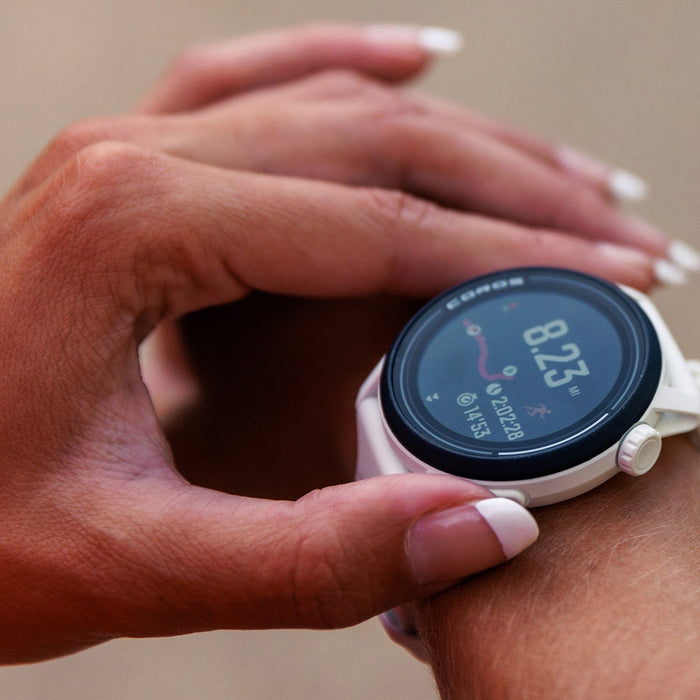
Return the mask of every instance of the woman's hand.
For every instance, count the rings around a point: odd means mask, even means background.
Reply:
[[[436,254],[442,242],[430,240],[432,230],[444,239],[445,213],[470,212],[454,220],[467,252],[456,259],[458,274],[447,271],[433,292],[463,278],[497,268],[530,263],[576,267],[646,289],[659,277],[674,283],[685,273],[664,259],[668,254],[692,268],[698,258],[651,227],[616,210],[614,197],[640,193],[625,174],[459,108],[400,91],[395,85],[423,71],[435,50],[455,47],[455,36],[445,30],[385,27],[360,28],[316,25],[186,50],[139,107],[140,113],[163,116],[77,125],[76,142],[84,143],[111,129],[121,130],[144,145],[154,144],[179,156],[229,167],[350,184],[418,195],[405,198],[416,219],[426,214],[424,244]],[[216,454],[227,460],[236,431],[223,416],[240,415],[253,399],[235,388],[240,385],[236,361],[242,344],[239,317],[254,318],[245,308],[228,307],[193,321],[186,354],[180,347],[179,334],[172,324],[162,324],[143,347],[142,358],[146,380],[162,420],[197,395],[206,394],[207,418],[200,402],[196,415],[177,422],[169,437],[178,445],[178,467],[200,483],[207,464],[205,484],[224,486]],[[316,381],[315,391],[293,390],[287,402],[279,398],[280,379],[267,370],[254,375],[259,398],[275,393],[280,410],[274,425],[297,431],[300,400],[325,396],[327,425],[317,433],[336,446],[338,432],[346,434],[352,415],[353,398],[359,383],[413,311],[412,305],[391,303],[384,311],[375,299],[350,303],[354,332],[347,333],[348,303],[333,312],[333,304],[297,300],[293,305],[293,323],[276,325],[285,330],[284,348],[303,346],[299,352],[285,352],[284,385],[303,375],[303,386]],[[352,441],[346,437],[341,471],[324,451],[323,466],[316,472],[308,460],[305,469],[269,478],[258,470],[225,471],[226,488],[247,492],[254,482],[266,485],[253,493],[299,494],[304,486],[346,480],[352,475]],[[253,321],[244,335],[257,360],[266,344]],[[207,440],[194,439],[195,424],[207,432]],[[194,465],[188,457],[191,444],[198,444]],[[451,202],[451,209],[435,209],[434,202]],[[423,259],[422,245],[406,242]],[[411,296],[424,294],[419,287],[404,290]],[[224,421],[227,429],[217,432],[211,427]],[[198,367],[193,379],[187,357]],[[265,302],[266,313],[280,304]],[[312,351],[323,346],[325,357]],[[530,220],[543,226],[522,225]],[[203,448],[211,459],[203,460]]]
[[[253,412],[240,400],[226,411],[226,385],[192,357],[203,383],[200,416],[227,415],[228,441],[215,434],[217,467],[262,470],[254,490],[275,494],[267,485],[279,472],[302,474],[295,487],[327,484],[344,464],[340,441],[346,437],[351,389],[391,330],[407,313],[405,302],[349,302],[381,295],[424,296],[477,273],[517,263],[570,265],[645,288],[654,282],[655,261],[669,250],[665,236],[616,212],[601,181],[569,174],[541,150],[451,107],[403,94],[387,82],[416,75],[430,58],[417,33],[315,28],[232,45],[230,49],[193,54],[143,102],[142,113],[81,123],[60,134],[0,204],[0,330],[4,359],[0,382],[0,510],[4,535],[0,547],[0,658],[21,662],[67,653],[116,636],[173,634],[217,627],[346,625],[410,599],[428,595],[471,573],[503,561],[504,540],[535,536],[530,516],[512,505],[505,525],[491,525],[476,504],[491,494],[463,480],[415,475],[328,488],[292,502],[254,500],[190,485],[179,473],[141,377],[137,351],[142,341],[165,321],[213,305],[237,302],[230,371],[250,397],[261,387]],[[325,372],[311,372],[304,343],[343,324],[364,352],[342,354],[334,372],[353,379],[333,385]],[[195,343],[223,317],[189,317]],[[197,449],[173,436],[177,454],[190,457],[188,473],[196,476]],[[305,367],[311,383],[275,370],[281,357],[292,359],[285,367]],[[459,552],[440,546],[457,535],[465,544]],[[179,353],[177,341],[165,345],[168,356]],[[361,73],[326,73],[341,66]],[[200,421],[196,439],[209,438]],[[329,429],[337,414],[344,426]]]

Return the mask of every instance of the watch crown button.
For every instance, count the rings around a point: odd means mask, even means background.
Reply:
[[[662,442],[661,436],[655,428],[645,423],[640,423],[629,430],[620,443],[617,455],[617,465],[623,471],[633,476],[638,476],[647,472],[655,463],[660,453]]]
[[[489,490],[496,496],[506,498],[515,502],[524,507],[528,505],[530,499],[528,495],[519,489],[506,489],[494,488]]]

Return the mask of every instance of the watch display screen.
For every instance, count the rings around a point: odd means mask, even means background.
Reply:
[[[403,332],[387,357],[382,383],[382,403],[389,426],[401,442],[423,460],[445,471],[487,480],[539,477],[584,462],[614,444],[645,411],[658,387],[662,359],[654,328],[636,303],[619,289],[595,278],[563,270],[536,268],[508,271],[481,278],[449,291],[424,308]]]

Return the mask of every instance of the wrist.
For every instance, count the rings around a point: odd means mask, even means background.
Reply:
[[[413,607],[416,624],[429,653],[439,686],[445,697],[530,695],[540,697],[606,696],[612,692],[639,697],[663,696],[671,688],[681,697],[700,682],[696,663],[700,606],[697,594],[697,552],[700,545],[700,462],[687,437],[668,440],[658,465],[644,478],[634,479],[621,475],[581,498],[534,511],[542,532],[539,542],[510,563],[470,579],[447,592]]]

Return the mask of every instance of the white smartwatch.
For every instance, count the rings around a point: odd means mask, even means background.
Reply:
[[[662,437],[696,430],[700,421],[700,363],[685,360],[658,311],[644,294],[577,272],[552,268],[520,268],[487,275],[454,287],[426,305],[409,323],[362,386],[356,402],[358,433],[357,478],[409,472],[447,473],[472,480],[529,508],[565,500],[594,488],[620,471],[636,477],[648,471],[659,457]]]

